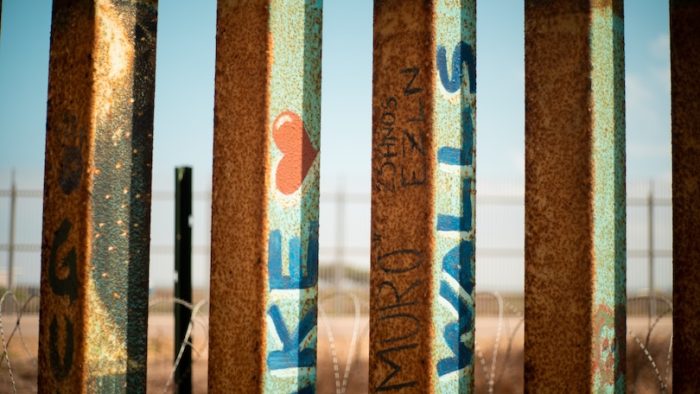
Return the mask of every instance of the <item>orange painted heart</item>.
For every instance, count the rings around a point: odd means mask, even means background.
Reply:
[[[278,165],[276,173],[276,184],[278,189],[283,193],[288,195],[293,193],[298,190],[306,176],[318,153],[318,151],[314,148],[304,127],[302,119],[296,113],[289,111],[284,111],[277,116],[273,124],[273,138],[277,146],[282,153],[283,157]]]

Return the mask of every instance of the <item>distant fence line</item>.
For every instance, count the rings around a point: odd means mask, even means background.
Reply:
[[[360,314],[366,317],[369,313],[369,293],[367,280],[369,272],[357,272],[358,276],[353,278],[349,275],[346,277],[356,285],[336,291],[331,284],[335,278],[335,272],[332,268],[321,272],[319,278],[320,300],[327,294],[338,293],[344,295],[357,297],[361,304]],[[670,294],[660,293],[654,298],[649,298],[644,294],[630,294],[627,306],[627,317],[647,317],[651,307],[656,308],[655,316],[667,315],[671,309]],[[173,314],[173,296],[172,289],[160,288],[151,289],[149,300],[150,306],[149,314]],[[17,286],[13,292],[21,306],[26,300],[31,299],[24,309],[24,313],[31,314],[38,314],[40,306],[39,286]],[[326,314],[330,316],[352,315],[356,312],[352,298],[341,296],[323,304]],[[496,299],[489,292],[483,293],[477,292],[475,305],[477,316],[498,316],[500,308]],[[512,293],[505,293],[501,295],[508,306],[502,309],[505,316],[523,315],[524,294]],[[208,299],[208,289],[196,287],[193,291],[193,304]],[[201,308],[201,314],[208,314],[208,304]],[[0,288],[0,292],[4,292],[4,288]],[[5,310],[12,311],[11,307]]]
[[[655,231],[662,234],[669,227],[671,199],[655,197],[651,191],[646,191],[647,197],[628,197],[627,202],[631,219],[643,224],[645,233],[644,240],[632,238],[628,240],[627,256],[630,261],[628,268],[629,273],[646,271],[643,276],[652,279],[649,272],[654,269],[652,260],[656,258],[670,261],[672,254],[671,249],[657,248],[650,251],[648,247],[649,232],[660,225]],[[319,270],[325,273],[320,276],[332,276],[329,270],[335,271],[335,263],[344,259],[355,262],[352,264],[340,264],[349,270],[347,280],[356,281],[360,277],[367,277],[369,271],[360,269],[357,274],[350,274],[359,261],[369,258],[369,246],[349,246],[342,243],[348,240],[336,237],[334,244],[328,246],[320,245],[320,259]],[[477,257],[490,259],[494,264],[480,265],[479,270],[492,270],[509,263],[521,270],[524,263],[524,251],[522,246],[506,246],[499,243],[499,234],[491,231],[477,233],[477,239],[484,241],[486,246],[478,246],[476,250]],[[29,208],[21,201],[28,200],[41,201],[44,191],[37,189],[15,189],[0,189],[0,211],[15,206],[17,220],[24,221],[24,229],[31,225],[40,231],[41,225],[41,216],[35,214],[33,206],[31,214],[25,210]],[[321,195],[321,202],[337,205],[336,209],[330,215],[335,216],[334,231],[340,233],[349,226],[345,215],[339,215],[338,212],[352,212],[350,206],[354,204],[369,205],[369,195],[359,193],[337,191]],[[524,196],[515,194],[477,194],[477,206],[487,208],[487,212],[478,216],[482,224],[489,224],[491,215],[495,215],[502,208],[511,207],[520,211],[524,210]],[[7,257],[0,262],[8,261],[11,253],[36,253],[36,265],[38,268],[41,248],[39,243],[26,242],[27,234],[22,237],[12,237],[7,234],[0,241],[0,249]],[[174,247],[169,236],[165,243],[162,237],[153,240],[150,246],[150,255],[162,259],[173,255]],[[207,191],[193,192],[193,198],[200,206],[199,216],[210,215],[211,192]],[[211,246],[205,243],[195,243],[192,248],[192,254],[208,264]],[[152,192],[154,204],[165,203],[174,205],[174,192],[161,190]],[[477,278],[477,283],[490,289],[494,277],[499,275],[492,275],[486,280]],[[629,289],[633,294],[643,289],[650,289],[655,284],[648,282],[641,289],[638,282],[636,287]],[[194,228],[198,233],[207,232],[204,236],[208,241],[208,231],[206,222]],[[33,280],[39,281],[38,275],[35,279],[22,277],[20,281],[23,285],[31,285]],[[650,212],[656,212],[657,220],[650,222],[647,217]],[[9,228],[6,223],[0,223],[0,235]],[[6,198],[18,200],[14,204],[9,201],[1,201]],[[14,239],[14,246],[8,243],[9,239]],[[31,256],[24,256],[25,261]]]

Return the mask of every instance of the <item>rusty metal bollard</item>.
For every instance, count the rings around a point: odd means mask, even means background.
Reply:
[[[87,0],[83,1],[53,0],[45,169],[38,383],[40,392],[146,392],[146,361],[151,175],[157,6],[156,0],[137,1]]]
[[[673,388],[676,393],[694,393],[700,385],[700,378],[696,367],[700,358],[700,212],[699,200],[700,168],[700,44],[700,1],[686,0],[670,0],[670,19],[672,102],[672,154],[673,244]]]
[[[525,314],[525,391],[538,392],[553,389],[569,392],[624,392],[625,382],[626,299],[625,276],[626,268],[624,52],[623,23],[623,2],[619,0],[570,1],[566,0],[532,0],[525,3],[526,105]]]
[[[373,106],[371,298],[369,391],[467,392],[473,389],[474,333],[474,262],[475,240],[474,218],[475,184],[476,34],[476,8],[474,0],[399,1],[376,1],[374,12],[374,61]]]
[[[214,162],[213,182],[209,386],[210,392],[311,392],[315,389],[318,256],[318,223],[320,126],[321,34],[322,4],[319,0],[219,1],[217,15]]]

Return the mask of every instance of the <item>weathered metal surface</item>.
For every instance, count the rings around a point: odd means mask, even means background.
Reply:
[[[38,384],[40,392],[145,392],[151,173],[156,27],[157,4],[155,0],[129,1],[104,0],[84,1],[55,0],[53,4],[45,168]]]
[[[700,386],[700,376],[697,372],[697,366],[700,359],[700,241],[700,204],[700,129],[700,22],[700,0],[670,0],[670,31],[672,98],[673,234],[673,386],[674,392],[685,393],[696,392]]]
[[[318,258],[318,207],[319,189],[321,28],[322,4],[317,0],[272,0],[265,2],[218,0],[213,195],[209,389],[214,392],[314,392],[316,376],[316,322]]]
[[[525,385],[528,392],[548,391],[555,386],[559,392],[624,392],[625,319],[625,161],[623,15],[622,0],[556,1],[532,0],[525,4],[526,78],[526,170]]]
[[[446,392],[470,392],[473,386],[474,313],[474,169],[476,66],[476,9],[474,0],[392,1],[375,2],[374,24],[373,140],[371,290],[369,391]]]

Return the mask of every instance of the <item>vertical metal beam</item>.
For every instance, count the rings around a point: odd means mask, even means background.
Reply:
[[[13,168],[12,173],[10,199],[10,218],[9,231],[8,254],[8,272],[7,289],[10,290],[14,289],[14,264],[15,250],[16,216],[17,190],[16,186],[15,171]]]
[[[289,0],[247,1],[218,0],[213,195],[209,389],[213,392],[229,392],[233,387],[242,392],[313,392],[316,380],[316,339],[318,252],[318,221],[320,124],[321,36],[322,5],[320,0]]]
[[[548,391],[555,387],[562,392],[624,392],[625,322],[625,165],[623,0],[530,0],[525,3],[526,110],[526,160],[525,383],[528,392]]]
[[[700,242],[700,206],[698,202],[700,198],[700,110],[700,8],[700,0],[670,0],[670,31],[672,98],[672,174],[673,224],[673,381],[674,392],[687,393],[695,392],[700,385],[700,376],[694,367],[700,360]]]
[[[335,291],[341,291],[343,284],[342,284],[345,274],[345,224],[346,197],[345,193],[344,184],[341,180],[338,185],[337,193],[337,197],[335,201],[336,209],[336,230],[335,267],[334,277]],[[339,303],[341,301],[339,297],[335,298],[337,312]]]
[[[191,268],[192,246],[192,167],[176,167],[175,172],[175,277],[174,295],[177,300],[192,304],[192,287]],[[177,303],[174,306],[175,323],[174,328],[174,358],[177,363],[174,378],[177,393],[183,394],[192,392],[192,348],[186,344],[183,348],[183,343],[187,340],[186,336],[191,319],[192,310],[184,305]],[[189,343],[193,342],[190,336]]]
[[[53,0],[45,165],[38,384],[39,392],[146,392],[146,358],[152,143],[157,5],[155,0],[128,1],[110,0],[79,1]]]
[[[369,391],[470,392],[473,387],[474,316],[474,208],[475,186],[474,159],[476,92],[476,5],[474,0],[439,0],[428,2],[420,0],[388,0],[374,3],[374,29],[372,222]]]
[[[650,181],[647,202],[647,211],[648,221],[647,225],[648,237],[648,329],[651,330],[652,322],[653,319],[656,314],[656,296],[654,280],[654,183]]]

